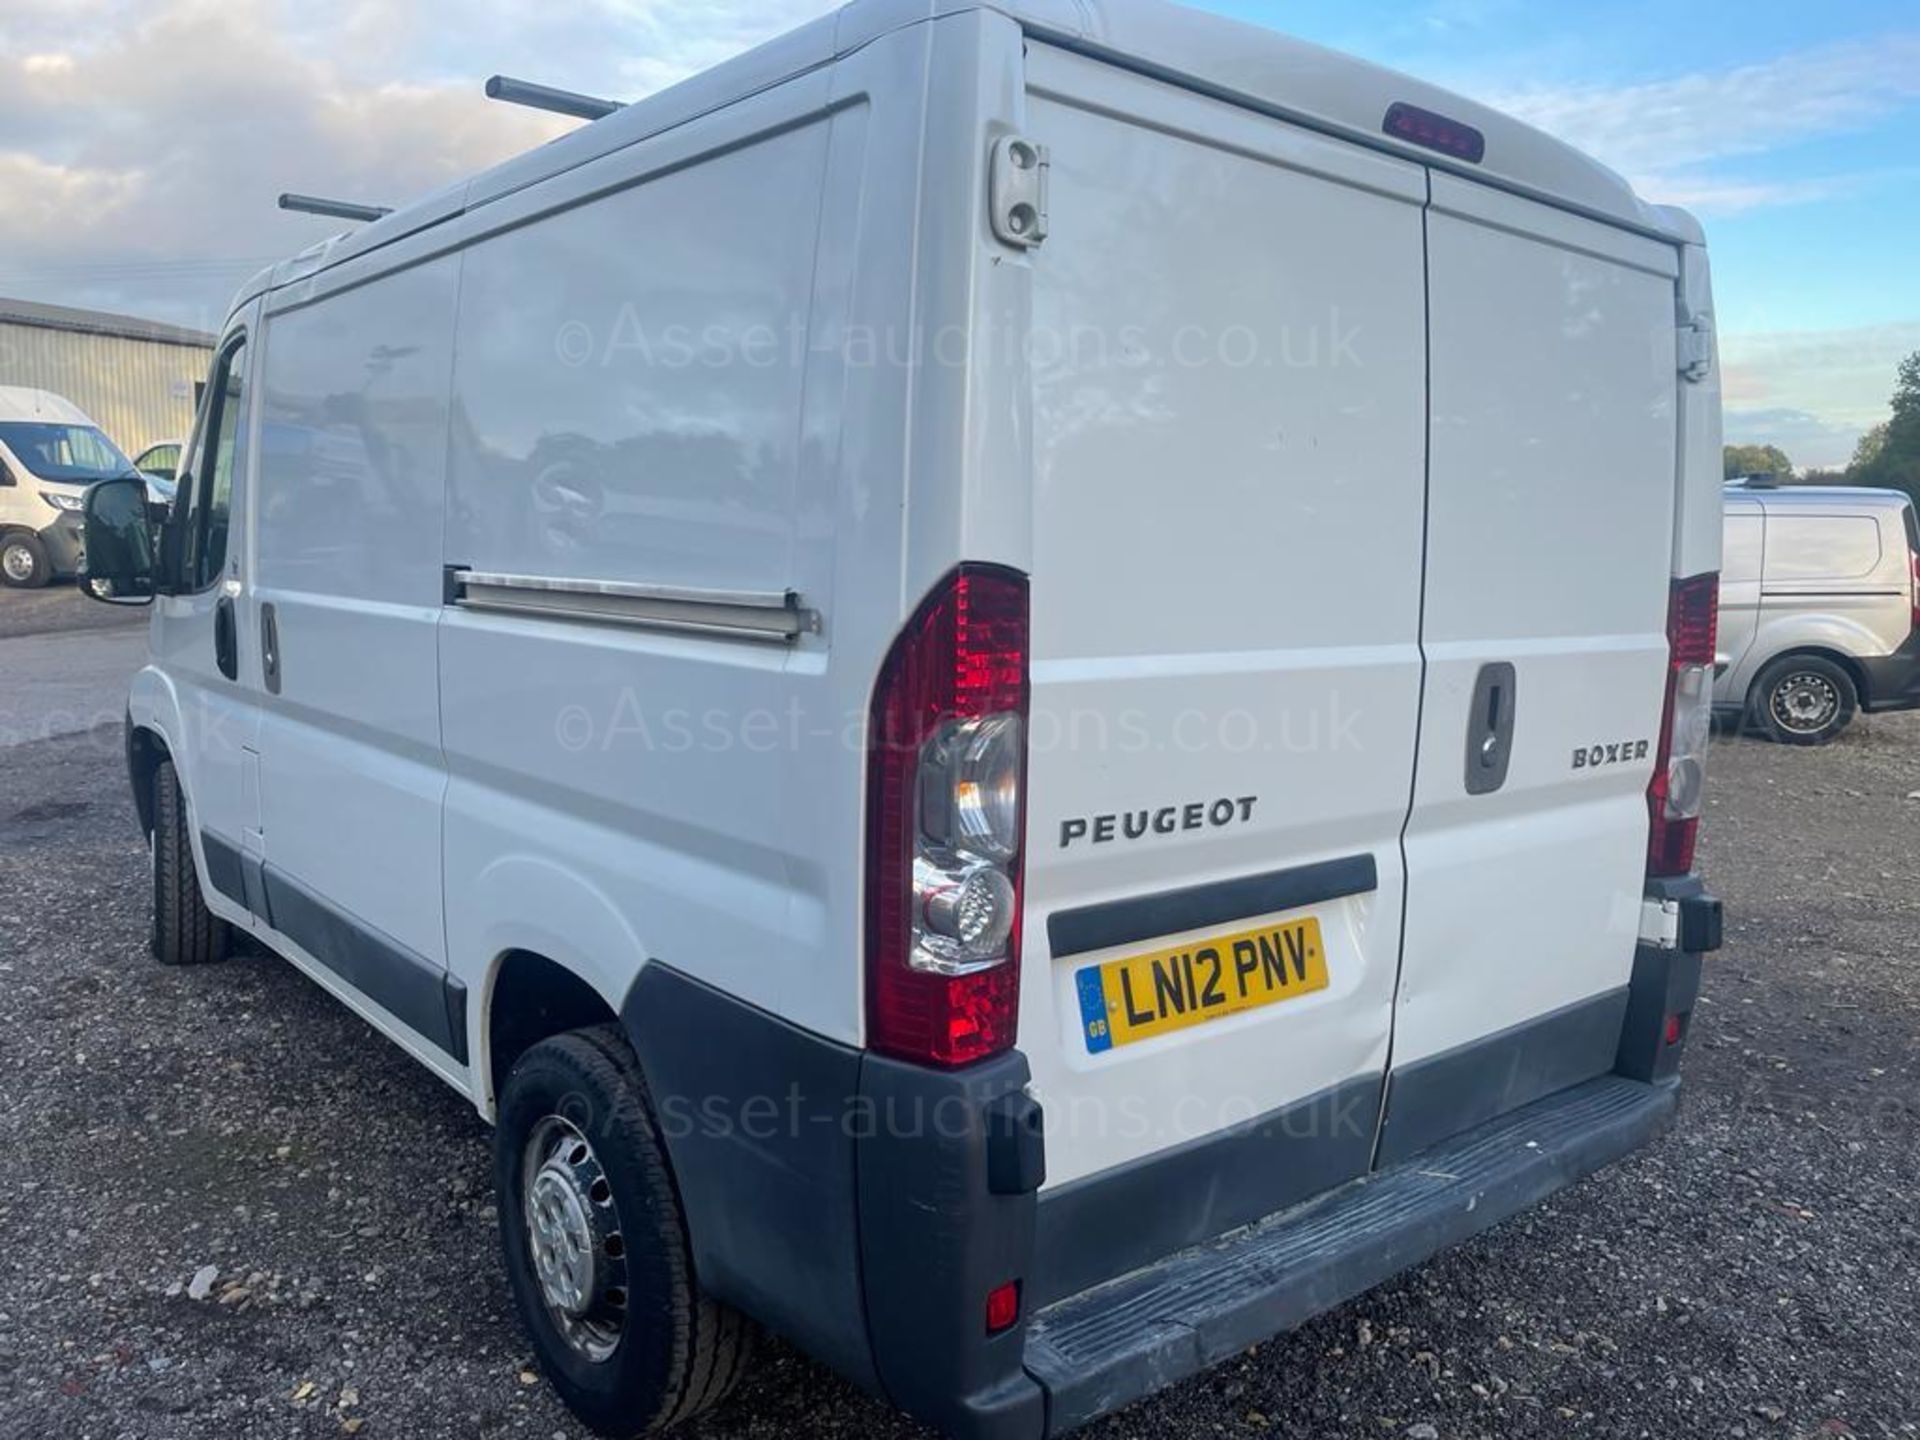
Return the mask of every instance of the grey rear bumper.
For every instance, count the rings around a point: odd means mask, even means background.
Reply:
[[[1650,1141],[1669,1125],[1679,1103],[1677,1082],[1645,1083],[1609,1074],[1548,1097],[1249,1228],[1176,1254],[1143,1271],[1058,1302],[1034,1317],[1027,1335],[1024,1368],[1047,1392],[1047,1433],[1059,1434],[1198,1372],[1337,1305],[1515,1214]]]

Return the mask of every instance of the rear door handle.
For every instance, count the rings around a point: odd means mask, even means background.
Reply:
[[[277,626],[277,613],[272,602],[263,602],[260,611],[262,663],[265,686],[269,693],[278,695],[281,689],[280,644]]]
[[[214,614],[214,639],[217,665],[222,675],[231,681],[238,679],[237,632],[235,608],[231,597],[223,595],[217,602]]]
[[[1476,795],[1494,792],[1504,786],[1509,764],[1517,696],[1514,666],[1508,662],[1489,662],[1482,667],[1476,679],[1467,726],[1465,765],[1466,792]]]

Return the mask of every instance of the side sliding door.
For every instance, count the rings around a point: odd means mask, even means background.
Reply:
[[[450,352],[459,257],[443,257],[370,278],[328,271],[319,296],[269,300],[262,373],[263,414],[256,521],[258,629],[266,695],[261,737],[266,903],[283,948],[464,1090],[466,1043],[460,991],[446,984],[440,857],[441,810],[445,785],[437,675]]]

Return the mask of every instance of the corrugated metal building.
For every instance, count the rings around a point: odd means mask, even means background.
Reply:
[[[130,457],[158,441],[184,438],[192,425],[198,391],[207,377],[215,336],[198,331],[127,316],[0,298],[0,383],[49,390],[80,406]]]

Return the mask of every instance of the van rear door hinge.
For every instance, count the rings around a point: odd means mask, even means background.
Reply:
[[[992,227],[996,237],[1007,244],[1028,249],[1036,247],[1046,238],[1048,225],[1047,198],[1048,148],[1017,135],[1005,135],[994,143],[991,154],[989,197]]]
[[[1677,339],[1677,363],[1679,372],[1684,379],[1693,383],[1703,382],[1711,371],[1713,352],[1713,332],[1711,316],[1703,314],[1683,318],[1678,328]]]

